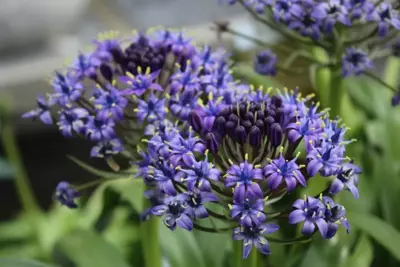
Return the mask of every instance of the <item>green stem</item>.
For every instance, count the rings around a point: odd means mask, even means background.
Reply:
[[[390,86],[395,88],[399,81],[400,81],[398,77],[398,72],[400,68],[400,58],[398,57],[390,57],[387,59],[384,76],[384,81]]]
[[[257,267],[258,261],[258,257],[260,252],[253,246],[252,250],[250,254],[247,259],[243,260],[243,267]]]
[[[162,257],[159,238],[159,222],[158,218],[153,216],[149,220],[142,223],[140,227],[141,232],[142,236],[141,239],[145,262],[144,267],[162,267]],[[149,207],[149,202],[145,199],[145,208]]]
[[[241,241],[237,241],[233,240],[232,243],[233,247],[232,248],[233,252],[233,256],[232,258],[233,262],[232,267],[242,267],[243,260],[242,255],[242,243]]]
[[[329,100],[330,106],[330,113],[331,117],[339,116],[341,111],[342,103],[344,95],[346,92],[344,89],[345,83],[340,73],[340,70],[335,70],[337,71],[333,71],[331,78],[331,90]]]
[[[15,171],[15,179],[16,189],[23,208],[27,213],[31,214],[35,214],[41,211],[39,207],[32,191],[30,185],[26,172],[23,166],[21,158],[16,139],[16,136],[12,124],[12,119],[8,108],[4,100],[0,105],[1,113],[0,112],[2,125],[1,126],[1,138],[5,151],[5,153],[10,163],[13,167]]]
[[[332,74],[330,68],[325,66],[318,66],[315,75],[315,79],[314,83],[316,88],[314,89],[317,91],[322,107],[325,108],[329,107],[329,101],[331,89],[331,78]],[[317,61],[322,62],[329,62],[329,57],[325,51],[319,47],[313,47],[311,50],[312,55]]]

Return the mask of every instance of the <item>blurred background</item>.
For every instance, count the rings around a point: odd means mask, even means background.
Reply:
[[[229,20],[232,28],[250,35],[258,35],[272,43],[279,44],[282,40],[274,33],[260,28],[240,6],[228,7],[219,5],[216,0],[47,0],[0,0],[0,110],[7,108],[7,124],[0,124],[0,128],[10,126],[20,152],[22,164],[39,205],[48,213],[38,219],[40,227],[34,228],[22,210],[14,179],[17,172],[21,172],[21,167],[10,164],[6,157],[7,144],[11,139],[4,136],[0,148],[0,257],[35,259],[68,267],[73,266],[142,266],[138,229],[139,215],[131,209],[140,203],[140,196],[135,195],[135,185],[117,184],[100,186],[91,196],[82,200],[84,207],[78,211],[72,211],[53,205],[52,196],[57,182],[64,180],[79,184],[95,179],[98,175],[89,172],[69,159],[66,155],[71,155],[98,168],[104,167],[102,161],[89,160],[90,145],[83,140],[63,138],[55,127],[20,119],[21,114],[35,107],[36,96],[49,90],[48,77],[68,60],[72,58],[97,36],[98,32],[115,29],[122,33],[159,25],[170,27],[183,27],[204,43],[217,44],[216,33],[209,29],[214,20]],[[358,142],[350,146],[350,154],[364,169],[360,185],[361,197],[358,201],[344,195],[340,202],[350,210],[372,215],[380,221],[366,221],[373,229],[384,230],[376,233],[363,229],[351,239],[341,236],[329,242],[316,242],[294,260],[288,261],[283,251],[275,248],[276,254],[271,258],[272,266],[337,267],[400,266],[400,233],[400,216],[397,211],[400,203],[400,145],[398,138],[400,131],[400,116],[398,109],[390,107],[390,94],[373,82],[350,78],[348,99],[344,108],[348,111],[343,119],[352,129],[349,138],[358,138]],[[206,236],[182,232],[172,233],[165,227],[161,229],[163,250],[173,267],[186,267],[229,266],[229,235]],[[238,78],[246,78],[256,84],[286,86],[291,89],[298,85],[304,92],[310,92],[313,88],[309,81],[312,73],[297,76],[280,74],[273,80],[251,74],[249,61],[256,48],[251,42],[233,36],[224,36],[223,43],[244,66],[237,74]],[[313,184],[307,189],[309,194],[320,191],[319,184]],[[130,265],[117,264],[120,253]],[[386,69],[386,73],[400,73],[399,69]],[[384,60],[380,63],[383,71],[387,67]],[[362,218],[357,218],[357,225],[364,224]],[[302,67],[304,62],[293,62],[297,66]],[[103,252],[108,256],[104,259],[100,256]],[[18,155],[11,153],[14,159],[18,159]],[[95,229],[96,235],[91,231],[87,229]],[[100,259],[93,263],[93,258]]]

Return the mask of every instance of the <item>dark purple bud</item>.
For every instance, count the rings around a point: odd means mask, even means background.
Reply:
[[[111,67],[107,64],[101,64],[100,67],[100,72],[104,78],[108,81],[111,81],[113,76],[113,73]]]
[[[281,107],[282,103],[282,101],[281,97],[277,96],[272,96],[271,98],[271,102],[274,106],[278,108]]]
[[[275,121],[273,117],[269,116],[268,117],[264,119],[264,126],[265,132],[269,134],[269,133],[271,126]]]
[[[215,128],[219,133],[221,136],[225,134],[225,128],[226,120],[223,116],[219,116],[215,121],[214,124]]]
[[[249,121],[252,122],[254,121],[254,113],[250,112],[248,112],[244,115],[244,119]]]
[[[256,126],[252,126],[252,127],[249,133],[249,142],[251,146],[255,146],[256,147],[260,145],[261,141],[261,130]]]
[[[273,147],[277,147],[282,143],[283,133],[282,129],[279,123],[273,123],[271,126],[270,135],[269,137],[271,141],[271,144]]]
[[[228,120],[233,122],[237,124],[239,120],[238,116],[234,114],[231,114],[228,119]]]
[[[260,120],[257,120],[255,124],[261,131],[262,132],[266,131],[264,129],[264,122],[263,121],[259,119]]]
[[[275,120],[276,121],[280,123],[282,123],[283,119],[284,113],[282,108],[278,108],[276,111]]]
[[[245,126],[245,128],[247,132],[250,130],[253,125],[252,124],[249,120],[244,120],[246,121],[242,121],[241,124],[244,128]]]
[[[206,147],[213,153],[219,152],[218,151],[218,147],[219,145],[216,136],[212,133],[207,133],[205,137],[205,139]]]
[[[200,117],[196,111],[192,111],[188,117],[189,123],[192,127],[193,127],[194,131],[199,132],[202,130],[202,122]]]
[[[229,136],[233,136],[234,135],[234,131],[237,125],[237,123],[230,121],[229,121],[225,124],[225,128],[226,132]]]
[[[239,126],[236,127],[234,133],[234,137],[236,141],[240,144],[244,144],[246,140],[246,131],[244,127],[239,125]]]
[[[228,108],[226,108],[222,110],[219,114],[219,115],[224,117],[227,118],[228,118],[228,117],[231,113],[230,109]]]
[[[263,111],[259,110],[256,112],[256,117],[258,121],[258,119],[263,120],[265,117]]]
[[[239,113],[240,117],[243,117],[246,113],[247,109],[245,104],[243,103],[239,105]]]

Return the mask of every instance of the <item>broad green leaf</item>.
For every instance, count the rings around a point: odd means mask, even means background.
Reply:
[[[116,172],[110,172],[102,170],[100,170],[91,166],[84,162],[72,156],[68,156],[68,158],[87,171],[99,177],[106,178],[123,178],[128,176],[129,174],[130,173]]]
[[[166,256],[170,262],[172,267],[185,267],[189,266],[194,267],[207,267],[205,260],[201,252],[201,248],[194,237],[193,233],[183,230],[179,228],[174,231],[169,230],[166,226],[161,223],[160,228],[161,244]]]
[[[59,243],[61,251],[65,253],[77,266],[82,267],[96,266],[97,267],[130,267],[123,258],[121,253],[113,246],[96,233],[88,230],[77,230],[61,239]]]
[[[350,257],[347,261],[345,265],[345,267],[368,267],[370,266],[372,262],[374,257],[373,254],[373,249],[372,244],[368,237],[364,234],[363,234],[359,240],[354,251]]]
[[[250,84],[252,84],[257,87],[262,86],[265,88],[272,87],[277,88],[281,88],[285,87],[283,86],[276,80],[272,78],[261,75],[257,73],[253,70],[252,66],[249,65],[244,63],[238,63],[233,69],[233,76],[237,79],[242,79],[249,83]]]
[[[3,267],[53,267],[56,265],[51,265],[43,263],[37,261],[21,259],[16,259],[0,258],[0,266]]]
[[[129,179],[120,179],[116,180],[111,183],[110,182],[110,187],[115,191],[121,194],[121,197],[132,205],[132,206],[137,212],[141,212],[143,208],[143,202],[144,196],[143,194],[145,187],[143,180],[141,179],[127,178]]]
[[[351,224],[363,231],[374,239],[391,253],[393,257],[400,261],[400,234],[394,227],[377,217],[371,214],[364,214],[352,212],[348,212],[347,216]]]
[[[23,214],[10,221],[7,221],[0,223],[0,241],[7,240],[7,241],[20,240],[28,239],[33,237],[34,235],[34,230],[27,219],[28,215],[24,214]]]

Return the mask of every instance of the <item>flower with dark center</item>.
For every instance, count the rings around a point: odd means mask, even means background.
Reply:
[[[163,162],[159,164],[157,169],[154,168],[150,169],[150,173],[149,173],[157,183],[157,187],[163,192],[166,194],[174,196],[177,192],[177,191],[174,185],[174,182],[178,182],[182,180],[184,176],[184,173],[180,171],[175,169],[172,165],[169,166],[167,162]]]
[[[210,180],[215,181],[219,181],[221,173],[213,164],[209,162],[207,156],[204,161],[195,161],[194,157],[190,154],[186,161],[187,169],[181,169],[181,171],[185,173],[187,177],[186,176],[187,187],[189,191],[195,191],[195,189],[199,189],[201,191],[211,192],[211,187]]]
[[[273,11],[273,15],[275,20],[278,21],[282,20],[284,22],[289,22],[295,18],[299,17],[303,14],[303,10],[301,6],[298,1],[288,0],[276,0],[275,4],[272,9]]]
[[[215,195],[209,192],[191,192],[191,191],[186,193],[187,197],[187,201],[188,205],[192,208],[193,219],[201,219],[209,217],[208,211],[207,210],[204,205],[205,203],[212,202],[217,202],[219,198]]]
[[[289,224],[296,224],[304,221],[302,230],[302,234],[308,236],[313,234],[317,225],[322,236],[326,237],[328,230],[328,224],[325,219],[325,205],[318,199],[308,196],[304,199],[299,199],[294,202],[293,207],[296,209],[289,214]]]
[[[264,200],[261,198],[255,198],[250,196],[249,198],[243,199],[238,202],[234,200],[230,208],[231,210],[231,217],[238,220],[240,224],[246,227],[251,227],[254,225],[260,225],[266,220],[266,216],[264,212]]]
[[[67,106],[72,102],[78,100],[81,96],[83,92],[83,86],[77,78],[70,75],[65,76],[61,73],[57,72],[55,77],[52,82],[54,93],[51,94],[51,98],[61,106]]]
[[[171,230],[175,230],[176,226],[178,226],[184,229],[191,231],[193,227],[193,223],[191,219],[193,215],[192,208],[188,205],[187,200],[187,196],[182,194],[172,197],[167,197],[162,205],[159,205],[152,208],[152,213],[157,216],[162,216],[164,217],[163,221],[166,226]]]
[[[384,37],[389,33],[390,27],[391,26],[395,28],[395,30],[400,30],[400,17],[398,13],[399,12],[395,10],[390,3],[384,2],[379,5],[376,9],[372,9],[370,13],[367,16],[367,20],[372,21],[377,21],[379,22],[378,27],[378,33],[380,37]]]
[[[104,118],[111,117],[116,120],[122,120],[124,117],[124,109],[128,103],[127,99],[121,95],[120,91],[113,87],[108,87],[107,90],[103,90],[99,89],[99,93],[97,97],[94,101],[95,108],[99,111],[98,114],[99,116]]]
[[[91,150],[90,156],[92,157],[101,158],[109,158],[123,151],[124,149],[122,142],[118,139],[112,139],[110,140],[102,141],[96,144]]]
[[[301,184],[304,188],[306,185],[306,181],[303,175],[300,170],[300,166],[296,164],[297,157],[296,157],[290,161],[284,159],[281,152],[280,157],[274,160],[264,168],[264,174],[267,178],[268,185],[269,189],[274,190],[278,188],[282,182],[282,180],[285,180],[288,192],[293,191],[296,187],[297,183]]]
[[[165,99],[160,99],[156,97],[152,92],[151,94],[146,101],[141,99],[138,99],[138,107],[134,110],[136,114],[140,121],[144,121],[146,119],[149,123],[159,120],[163,120],[165,117],[166,108],[165,105]]]
[[[188,136],[184,139],[182,136],[178,135],[169,141],[169,146],[171,149],[170,161],[174,166],[178,166],[182,164],[189,166],[193,163],[192,158],[193,153],[198,153],[203,154],[206,150],[203,140],[202,140],[196,136],[194,136],[193,132],[189,130]]]
[[[89,114],[88,111],[82,108],[75,108],[73,109],[69,109],[63,110],[60,112],[60,116],[58,121],[57,124],[58,125],[61,132],[65,137],[71,137],[73,132],[74,131],[79,134],[84,134],[85,132],[85,125],[83,119],[87,118],[88,114]]]
[[[182,120],[185,121],[188,119],[189,115],[197,106],[197,99],[199,98],[199,94],[195,92],[197,91],[191,90],[186,90],[182,92],[171,97],[169,101],[169,107],[172,113],[173,114]]]
[[[156,91],[163,91],[163,88],[158,84],[153,82],[159,74],[159,71],[154,72],[150,73],[150,69],[148,68],[144,74],[142,73],[141,68],[138,68],[138,74],[136,76],[128,72],[127,71],[126,76],[122,76],[120,79],[122,82],[129,86],[129,88],[121,92],[122,95],[133,95],[140,96],[146,92],[148,90],[152,89]]]
[[[194,92],[200,89],[199,77],[198,76],[199,71],[197,70],[192,70],[191,68],[187,68],[183,71],[178,72],[171,77],[171,94],[175,94],[179,92],[185,91],[190,92]]]
[[[348,234],[350,231],[350,226],[346,217],[345,218],[346,212],[346,211],[344,207],[338,204],[334,203],[334,201],[330,198],[326,196],[325,195],[322,199],[322,200],[326,207],[325,212],[325,220],[327,221],[328,227],[327,232],[325,237],[328,239],[332,238],[336,233],[339,227],[339,225],[343,225],[343,226]]]
[[[262,254],[269,255],[270,253],[270,247],[267,240],[264,235],[270,234],[277,231],[279,228],[279,226],[275,224],[261,224],[263,225],[248,227],[239,227],[234,229],[232,236],[233,240],[243,240],[243,258],[247,258],[251,251],[254,245]]]
[[[305,12],[301,14],[301,16],[297,18],[290,21],[287,28],[298,31],[301,35],[306,37],[310,37],[315,40],[317,40],[320,38],[321,34],[320,30],[322,22],[319,20],[314,18],[310,13]]]
[[[26,119],[29,118],[35,119],[39,118],[43,123],[48,124],[52,124],[53,120],[51,116],[50,109],[52,105],[50,99],[47,99],[42,96],[38,96],[37,98],[37,102],[38,108],[35,109],[30,111],[23,114],[22,117]]]
[[[359,181],[358,176],[361,172],[361,169],[357,166],[351,163],[347,163],[340,168],[335,175],[336,177],[332,183],[329,193],[333,195],[338,193],[344,189],[345,188],[349,190],[353,195],[355,198],[359,198],[359,194],[357,186]]]
[[[269,75],[274,76],[276,75],[276,71],[277,57],[271,50],[266,50],[257,54],[254,63],[254,68],[257,73],[264,75]]]
[[[371,61],[368,57],[367,53],[355,48],[347,48],[342,58],[342,73],[343,77],[346,77],[352,75],[358,75],[363,74],[365,70],[373,68],[373,66]]]
[[[330,0],[327,2],[321,2],[317,4],[313,9],[312,15],[315,19],[320,20],[324,22],[324,32],[328,33],[332,33],[335,25],[338,22],[344,25],[349,26],[351,25],[351,21],[348,13],[347,6],[343,5],[341,0]]]
[[[329,176],[335,174],[340,168],[342,166],[341,163],[344,159],[342,155],[340,147],[334,146],[327,143],[324,143],[319,146],[312,149],[307,155],[307,159],[308,161],[307,166],[307,170],[308,174],[312,177],[316,175],[319,171],[323,176]]]
[[[77,58],[73,63],[70,69],[75,73],[76,77],[80,79],[84,77],[88,77],[95,78],[97,74],[96,73],[96,68],[92,63],[92,54],[86,54],[80,53]]]
[[[246,161],[238,165],[234,165],[229,168],[226,175],[225,184],[226,187],[234,187],[234,199],[238,202],[244,201],[244,199],[252,197],[258,198],[262,198],[263,196],[261,189],[258,183],[253,182],[253,180],[263,180],[262,170],[258,168],[254,168],[254,166]]]
[[[114,128],[115,122],[111,119],[109,117],[105,118],[98,116],[95,117],[93,116],[89,117],[88,116],[88,120],[85,126],[86,130],[86,135],[89,136],[92,141],[102,141],[112,139],[115,137],[115,132]]]
[[[70,208],[76,208],[78,207],[74,200],[78,197],[79,197],[79,192],[72,188],[69,183],[65,181],[60,181],[62,182],[59,182],[56,188],[55,197],[59,203],[66,206]]]

